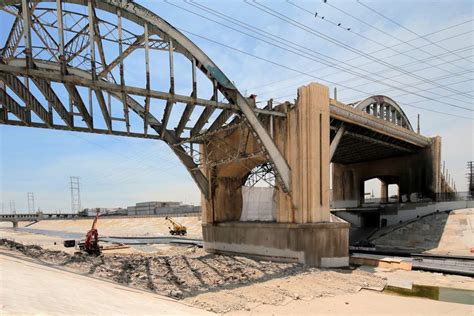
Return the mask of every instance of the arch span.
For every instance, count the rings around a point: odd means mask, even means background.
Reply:
[[[204,195],[208,196],[208,181],[201,171],[192,144],[201,142],[209,134],[233,124],[243,123],[248,125],[259,140],[283,190],[288,191],[290,187],[290,170],[288,164],[256,115],[286,116],[282,113],[255,108],[251,100],[245,98],[228,78],[204,52],[183,34],[166,21],[146,8],[131,1],[109,0],[94,1],[76,0],[5,0],[0,6],[4,14],[11,14],[13,21],[12,26],[1,53],[0,74],[1,89],[4,97],[0,111],[0,123],[6,124],[159,139],[167,143],[186,167]],[[124,74],[125,61],[135,50],[145,50],[146,72],[143,77],[144,87],[130,86]],[[169,90],[165,92],[152,88],[155,68],[151,69],[151,51],[160,51],[169,54]],[[190,96],[176,93],[174,70],[175,54],[180,54],[189,60],[192,88]],[[210,82],[212,95],[210,99],[198,97],[196,69],[200,71]],[[158,100],[166,101],[161,118],[153,114],[150,104]],[[111,97],[123,104],[123,116],[113,117]],[[106,128],[98,128],[92,112],[94,106],[100,110]],[[69,110],[57,89],[53,83],[63,85],[70,99]],[[180,102],[184,107],[178,120],[173,120],[174,106]],[[82,87],[89,89],[89,106],[83,99]],[[129,115],[129,109],[137,114],[142,122],[133,121]],[[132,131],[134,124],[143,124],[143,130],[139,132]],[[117,122],[125,123],[125,128],[116,129]],[[40,119],[32,120],[31,111]],[[228,101],[220,102],[219,94]],[[84,123],[74,120],[79,115]],[[142,97],[143,102],[137,101],[137,96]],[[23,106],[18,102],[18,98],[22,100]],[[203,108],[199,115],[198,108]],[[38,90],[40,95],[33,93]]]
[[[411,131],[413,131],[412,125],[400,105],[399,105],[392,99],[386,96],[382,95],[376,95],[367,98],[359,102],[354,105],[355,108],[368,113],[385,120],[401,126]]]

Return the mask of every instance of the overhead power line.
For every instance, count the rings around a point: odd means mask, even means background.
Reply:
[[[425,37],[429,36],[446,31],[447,30],[455,28],[468,23],[471,23],[474,19],[466,21],[444,28],[434,32],[429,33],[422,35]],[[251,90],[271,85],[277,83],[299,77],[302,75],[297,75],[289,78],[284,79],[271,82],[256,86],[246,88],[246,90]],[[453,35],[435,42],[438,43],[448,40],[452,39],[472,33],[473,29],[465,32]],[[369,54],[373,54],[387,50],[384,48],[368,52]],[[345,62],[354,61],[364,57],[357,56],[352,58],[345,60]],[[325,69],[327,67],[315,69],[310,71],[311,73],[319,71]],[[418,48],[430,46],[432,45],[428,43],[418,47]],[[407,41],[407,42],[411,42],[420,39],[418,37]],[[396,47],[402,45],[404,43],[399,43],[390,47]],[[386,58],[390,58],[398,55],[397,53]],[[418,49],[414,48],[404,52],[408,52]],[[373,62],[369,62],[365,64],[362,64],[361,66],[370,64]]]
[[[369,6],[363,3],[359,0],[357,0],[357,3],[373,12],[378,15],[391,22],[405,30],[421,38],[422,38],[431,44],[436,46],[436,47],[440,48],[445,51],[449,52],[449,50],[442,46],[437,44],[413,31],[405,26],[390,18]],[[456,54],[454,54],[458,57],[462,57]]]
[[[271,60],[264,57],[258,56],[229,45],[225,44],[195,33],[181,28],[177,29],[181,31],[196,37],[202,39],[220,46],[225,47],[231,50],[239,52],[243,54],[254,58],[260,60],[264,61],[282,68],[311,77],[315,79],[334,84],[336,84],[332,82],[305,72],[279,63]],[[464,116],[460,116],[440,111],[437,111],[420,107],[416,107],[424,110],[437,113],[460,118],[473,120]],[[343,86],[348,89],[358,91],[366,94],[367,95],[371,95],[370,93],[356,89],[352,89],[351,87]]]
[[[353,34],[368,41],[376,44],[408,57],[415,60],[415,61],[429,65],[432,67],[436,68],[449,73],[453,74],[453,72],[440,67],[437,65],[432,65],[426,62],[425,60],[417,58],[402,51],[399,51],[380,42],[368,37],[353,30],[349,29],[348,31]],[[294,3],[289,0],[287,0],[288,3],[304,12],[309,13],[307,14],[313,15],[313,12],[301,6]],[[338,23],[332,21],[326,18],[322,19],[322,21],[333,24],[338,27]],[[452,65],[458,68],[465,69],[459,65],[455,64],[451,61],[442,60],[447,63]],[[433,53],[420,49],[419,50],[427,54],[434,58]],[[399,41],[403,41],[396,37],[386,32],[383,33],[387,35],[398,40]],[[465,58],[457,55],[460,59],[465,60]],[[447,54],[455,54],[448,50]],[[411,47],[415,47],[409,43]],[[371,26],[374,28],[378,29],[378,28]]]
[[[314,51],[298,44],[290,41],[287,39],[283,39],[285,46],[275,44],[275,39],[266,40],[251,34],[247,33],[215,20],[190,10],[164,0],[169,4],[195,15],[213,22],[248,36],[264,42],[268,44],[290,52],[305,58],[316,61],[355,75],[355,76],[363,78],[369,81],[374,82],[418,96],[433,101],[454,107],[470,111],[474,111],[474,110],[460,105],[447,102],[442,102],[436,99],[404,89],[403,86],[395,86],[379,80],[373,79],[367,76],[342,67],[334,63],[329,62],[323,59],[315,57],[314,56],[303,51],[304,55],[300,54],[301,50],[296,49],[296,52],[288,47],[287,42],[291,43],[306,50],[312,51],[329,59],[332,59],[339,63],[345,63],[326,55]],[[245,26],[246,29],[256,30],[260,33],[267,33],[281,42],[282,38],[273,34],[258,29]],[[403,82],[398,81],[382,76],[384,78],[403,84]],[[373,72],[372,74],[380,77],[380,73],[375,74]],[[357,66],[348,65],[349,67],[358,68]],[[239,21],[241,24],[248,25],[246,23]],[[439,96],[443,96],[440,94],[434,93],[432,94],[436,94]],[[343,86],[339,82],[338,85]],[[361,70],[366,71],[364,70],[359,67]],[[447,90],[451,90],[448,87]],[[463,102],[463,100],[457,100]],[[194,6],[198,6],[193,4],[192,4]],[[332,82],[327,80],[325,81]]]
[[[387,67],[404,73],[408,76],[413,77],[438,86],[438,87],[470,97],[472,96],[461,91],[454,89],[446,88],[440,85],[425,78],[411,73],[405,70],[391,64],[371,55],[369,55],[350,45],[344,43],[334,38],[316,30],[310,27],[291,18],[286,15],[272,9],[254,0],[252,4],[248,0],[244,0],[245,3],[279,19],[296,27],[306,32],[324,40],[334,44],[356,54],[363,56],[378,63]]]
[[[474,72],[474,71],[470,70],[464,70],[464,71],[450,75],[446,75],[434,78],[431,79],[435,81],[436,81],[448,79],[453,77],[457,77],[461,75],[462,74],[466,74]],[[298,84],[293,84],[283,87],[277,88],[271,89],[273,90],[264,91],[263,94],[265,95],[272,92],[292,87],[296,87],[302,84],[300,83],[296,83]],[[470,81],[474,81],[474,79],[465,79],[463,80],[455,83],[445,84],[446,86],[450,86],[459,83]],[[407,85],[412,87],[416,87],[425,83],[415,82],[417,83],[407,83]],[[421,89],[418,91],[428,91],[433,89],[437,89],[437,87],[433,87],[425,89]],[[352,86],[356,88],[369,84],[370,83],[363,83],[358,85]],[[351,81],[353,79],[350,79],[342,81],[339,83],[343,83]],[[420,71],[428,68],[425,68],[427,67],[419,69],[412,71]],[[385,92],[391,91],[395,89],[385,89],[387,90],[382,90]],[[456,94],[451,94],[451,96],[454,96],[458,94]],[[474,47],[474,44],[473,46],[470,47]],[[444,97],[443,95],[442,98]]]
[[[410,41],[406,41],[392,34],[369,23],[368,23],[352,14],[344,10],[337,7],[329,2],[325,2],[325,4],[338,11],[346,15],[371,28],[376,30],[381,33],[386,35],[397,40],[402,44],[408,45],[408,46],[416,48]],[[446,49],[442,49],[447,52],[455,55],[461,59],[466,59]],[[415,33],[418,39],[426,39],[426,35],[420,35]],[[432,56],[432,52],[422,49],[419,50],[423,52]],[[434,45],[440,47],[442,47],[435,42],[429,41],[430,45]],[[461,66],[454,64],[453,65],[459,68],[463,68]],[[468,60],[467,60],[469,62],[473,62]]]

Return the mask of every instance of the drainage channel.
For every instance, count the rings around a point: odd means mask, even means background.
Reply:
[[[456,303],[466,304],[470,305],[474,305],[474,291],[470,290],[458,289],[443,287],[430,286],[418,285],[413,285],[411,289],[399,288],[400,287],[389,286],[385,287],[383,292],[389,294],[405,296],[417,297],[426,298],[433,300]]]

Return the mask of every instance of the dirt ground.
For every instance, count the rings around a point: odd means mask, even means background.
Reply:
[[[203,249],[192,246],[152,245],[142,245],[120,250],[105,251],[98,258],[75,252],[74,248],[64,248],[62,238],[9,229],[0,229],[0,248],[28,258],[35,262],[78,275],[95,278],[152,295],[163,295],[187,305],[216,313],[287,314],[316,312],[315,307],[320,314],[335,313],[365,314],[368,306],[379,306],[375,310],[384,311],[383,301],[395,307],[390,312],[399,310],[401,302],[412,304],[414,309],[406,311],[415,314],[422,314],[423,308],[429,306],[430,314],[465,314],[466,305],[432,301],[424,299],[397,297],[379,293],[387,283],[408,283],[474,290],[474,282],[472,278],[417,271],[407,271],[367,267],[344,269],[317,269],[294,263],[278,263],[255,260],[238,256],[225,256],[206,253]],[[108,219],[99,221],[99,235],[138,236],[162,236],[167,234],[167,226],[163,219],[132,218],[128,219]],[[91,219],[70,221],[45,221],[35,224],[31,228],[84,233],[90,228]],[[201,231],[199,218],[189,218],[184,224],[192,231]],[[371,300],[378,300],[375,305]]]
[[[10,250],[0,247],[0,283],[9,285],[0,287],[0,315],[25,314],[48,315],[140,315],[160,314],[186,315],[215,314],[189,305],[183,300],[176,300],[145,291],[136,289],[105,280],[65,271],[59,266],[47,264],[26,256],[15,250]],[[362,290],[355,294],[343,294],[332,297],[328,296],[308,300],[294,299],[285,304],[259,304],[249,310],[231,310],[228,315],[335,315],[444,315],[472,315],[472,306],[468,305],[389,295],[373,291]],[[253,291],[250,284],[245,290]],[[216,290],[216,300],[221,300]]]
[[[131,236],[168,236],[170,223],[163,217],[140,217],[120,218],[100,217],[98,224],[98,229],[101,236],[118,236],[122,237]],[[91,227],[94,218],[78,218],[80,219],[57,220],[47,220],[41,221],[29,226],[29,228],[36,229],[59,231],[75,233],[86,233]],[[191,217],[174,217],[176,221],[187,227],[188,232],[187,236],[191,238],[202,238],[201,218],[196,215]],[[11,227],[12,223],[0,223],[0,227]],[[18,227],[23,227],[30,222],[20,222]]]
[[[356,270],[321,270],[294,263],[278,263],[254,260],[244,257],[209,254],[198,248],[187,248],[186,255],[173,255],[163,256],[136,254],[123,255],[115,254],[94,257],[79,253],[71,254],[61,251],[44,249],[39,246],[25,245],[1,238],[0,246],[19,252],[28,257],[34,258],[42,263],[53,265],[69,271],[112,281],[116,283],[182,300],[192,305],[211,311],[221,313],[239,310],[248,310],[260,304],[280,305],[295,300],[309,300],[319,297],[327,297],[358,292],[363,288],[383,288],[386,283],[384,279],[367,272]]]

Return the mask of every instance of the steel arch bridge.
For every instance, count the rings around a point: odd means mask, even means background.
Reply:
[[[185,166],[204,195],[208,196],[208,181],[200,168],[200,160],[191,144],[202,142],[210,135],[223,129],[245,123],[258,140],[283,190],[288,191],[290,184],[290,170],[286,161],[259,120],[257,116],[286,116],[281,112],[256,108],[252,100],[244,97],[234,85],[209,57],[183,34],[159,16],[134,2],[115,0],[49,0],[34,1],[26,0],[7,0],[0,4],[0,8],[10,16],[13,22],[4,47],[1,51],[0,78],[2,97],[2,106],[0,110],[0,123],[4,124],[157,139],[165,141]],[[142,75],[143,86],[131,86],[125,75],[130,57],[134,51],[144,51],[145,71]],[[176,59],[184,57],[189,63],[190,95],[179,94],[174,73]],[[166,72],[168,85],[164,92],[157,89],[154,80],[157,72]],[[198,83],[199,71],[210,90],[211,98],[204,98],[198,94]],[[169,67],[152,68],[157,51],[165,54]],[[160,100],[164,103],[162,116],[155,115],[153,109]],[[172,122],[176,111],[180,112],[178,121]],[[94,115],[94,108],[100,109],[100,115]],[[136,114],[136,118],[131,117],[129,110]]]

